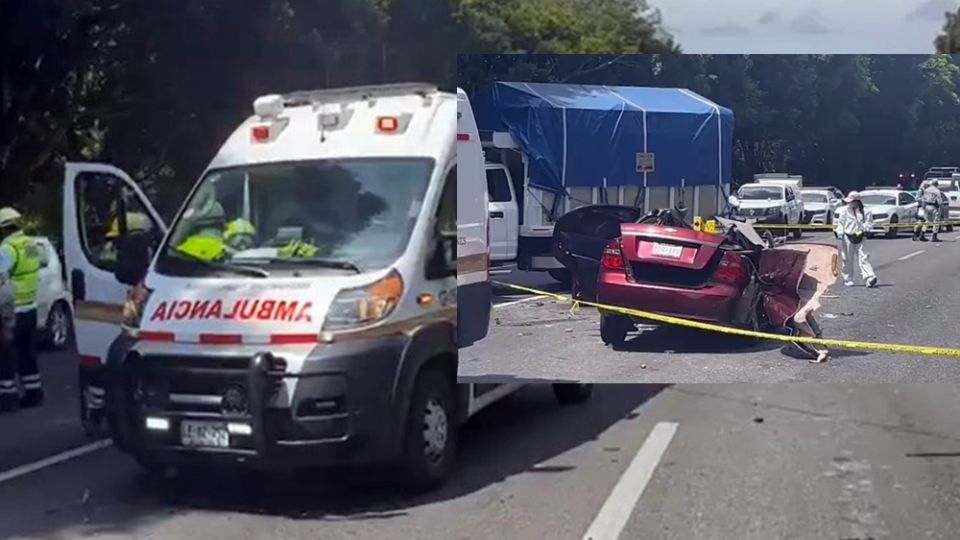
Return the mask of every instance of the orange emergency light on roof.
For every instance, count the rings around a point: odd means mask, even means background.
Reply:
[[[384,133],[395,133],[398,129],[399,123],[397,118],[392,116],[383,116],[377,118],[377,131]]]

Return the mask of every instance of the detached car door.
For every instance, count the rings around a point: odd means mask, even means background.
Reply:
[[[643,217],[643,211],[633,207],[600,205],[582,207],[566,214],[558,220],[554,228],[554,255],[571,273],[573,293],[577,299],[592,301],[596,300],[596,288],[603,251],[610,240],[621,237],[621,223],[633,223]]]
[[[66,163],[63,194],[63,216],[64,262],[74,302],[74,319],[76,342],[82,366],[99,367],[105,361],[107,352],[112,342],[119,335],[123,304],[126,299],[127,287],[116,280],[114,274],[115,256],[111,253],[112,243],[107,234],[116,219],[125,223],[127,213],[140,213],[147,216],[158,244],[166,233],[166,227],[137,184],[122,170],[107,164],[83,163]],[[126,226],[121,224],[120,231],[126,230]]]

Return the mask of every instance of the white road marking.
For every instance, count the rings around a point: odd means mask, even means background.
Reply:
[[[673,422],[658,422],[654,427],[630,464],[620,478],[584,536],[582,540],[617,540],[628,521],[635,507],[678,428],[678,424]]]
[[[510,301],[497,304],[494,304],[493,308],[500,308],[514,305],[526,302],[540,298],[542,298],[538,296],[531,296],[523,298],[518,300]]]
[[[913,252],[897,259],[899,261],[903,261],[919,255],[925,253],[925,250],[920,250]]]
[[[13,468],[6,471],[0,472],[0,484],[37,471],[62,462],[108,447],[112,445],[112,441],[108,439],[104,439],[51,456],[32,463]]]

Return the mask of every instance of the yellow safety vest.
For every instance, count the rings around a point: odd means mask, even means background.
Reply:
[[[208,234],[196,234],[189,237],[176,248],[179,251],[193,256],[198,259],[208,261],[216,261],[222,258],[227,252],[227,246],[219,236]]]
[[[39,247],[37,243],[21,231],[8,236],[1,244],[12,254],[14,262],[10,272],[11,280],[14,287],[14,300],[17,308],[35,304],[37,295],[39,280],[39,271],[41,267],[41,257]]]

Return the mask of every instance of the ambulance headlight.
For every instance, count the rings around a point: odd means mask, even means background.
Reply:
[[[153,291],[141,284],[131,288],[128,292],[127,297],[123,307],[121,322],[121,326],[126,333],[131,334],[135,334],[139,332],[141,322],[145,308]]]
[[[402,279],[396,271],[392,270],[387,276],[371,284],[361,287],[341,291],[332,303],[323,327],[324,332],[349,329],[360,326],[372,324],[384,319],[392,313],[402,298],[404,286]]]

